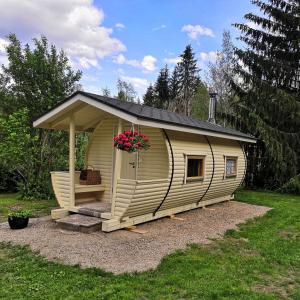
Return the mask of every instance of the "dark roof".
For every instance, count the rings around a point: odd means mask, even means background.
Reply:
[[[205,121],[204,121],[169,111],[135,103],[123,101],[117,99],[86,92],[80,92],[82,91],[78,92],[97,101],[103,103],[127,113],[141,119],[145,119],[155,121],[181,126],[182,126],[214,132],[253,139],[255,139],[255,137],[238,131]]]
[[[65,102],[77,94],[81,94],[101,103],[102,103],[136,117],[140,119],[144,119],[154,121],[186,127],[224,134],[243,138],[256,139],[256,138],[252,136],[238,131],[205,121],[204,121],[169,111],[135,103],[123,101],[117,99],[86,92],[81,91],[77,91],[62,102]],[[61,105],[62,103],[61,101],[57,106]]]

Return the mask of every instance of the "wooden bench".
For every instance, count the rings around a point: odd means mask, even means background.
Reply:
[[[75,193],[79,193],[92,192],[100,192],[105,190],[104,186],[100,184],[101,185],[87,185],[75,184]]]

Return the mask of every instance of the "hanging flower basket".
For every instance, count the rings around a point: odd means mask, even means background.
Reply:
[[[114,137],[114,147],[115,147],[120,150],[126,151],[130,153],[136,152],[139,150],[146,150],[150,147],[149,138],[148,136],[142,134],[138,134],[136,131],[124,131],[124,132]]]

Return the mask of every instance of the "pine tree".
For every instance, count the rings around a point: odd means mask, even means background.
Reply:
[[[232,85],[238,100],[231,103],[234,110],[234,122],[237,128],[256,135],[260,140],[257,146],[256,155],[262,157],[258,164],[252,167],[253,171],[257,176],[256,185],[273,187],[277,187],[299,172],[300,142],[300,135],[299,131],[300,125],[300,91],[300,49],[299,45],[300,37],[300,2],[293,0],[253,0],[252,3],[256,5],[264,15],[260,16],[250,13],[245,15],[248,24],[234,24],[241,32],[241,40],[246,44],[246,49],[236,49],[235,54],[239,63],[236,69],[240,80],[233,80]],[[252,22],[256,26],[250,26],[248,22]]]
[[[169,104],[170,95],[169,86],[169,71],[167,65],[165,67],[160,70],[157,80],[154,87],[156,96],[156,102],[155,107],[159,108],[164,109],[168,108]]]
[[[208,88],[206,84],[200,80],[198,84],[197,90],[196,92],[195,99],[192,110],[192,116],[199,119],[207,121],[206,120],[208,119],[209,101],[209,95]]]
[[[172,75],[169,81],[169,86],[170,96],[169,105],[168,109],[171,111],[176,112],[177,110],[179,100],[180,96],[180,85],[178,65],[176,65],[173,70]]]
[[[187,116],[191,115],[194,97],[196,93],[199,80],[199,70],[197,66],[197,61],[193,52],[191,45],[188,45],[181,56],[181,60],[178,64],[178,70],[180,85],[181,96],[180,103],[179,111]]]
[[[152,84],[150,84],[143,98],[143,102],[145,106],[146,105],[150,106],[155,107],[156,104],[155,93],[154,89]]]

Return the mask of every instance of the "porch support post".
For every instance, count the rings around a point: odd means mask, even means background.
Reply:
[[[73,207],[75,206],[75,126],[73,114],[70,118],[69,127],[69,166],[70,186],[70,206]]]
[[[113,218],[114,214],[116,197],[116,192],[117,182],[119,178],[120,180],[121,174],[122,155],[121,151],[116,149],[115,152],[114,170],[113,187],[112,203],[111,210],[111,215]],[[117,132],[118,136],[121,132],[122,134],[122,119],[119,118],[118,123],[118,127]]]

